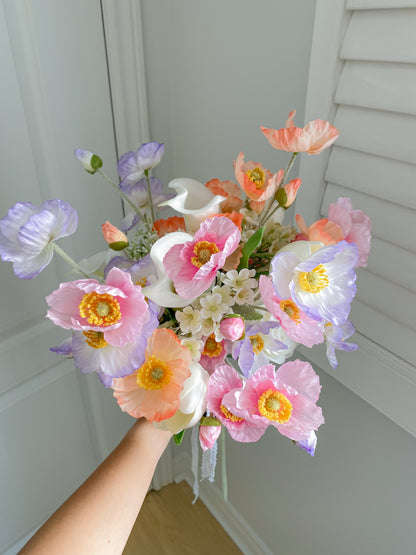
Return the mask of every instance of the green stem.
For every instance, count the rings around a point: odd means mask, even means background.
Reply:
[[[263,212],[259,221],[259,226],[263,225],[276,211],[279,207],[279,204],[272,209],[273,204],[275,200],[273,196]],[[284,184],[298,154],[298,152],[293,152],[290,160],[278,185],[277,189],[280,189]]]
[[[145,175],[147,186],[147,191],[149,208],[152,226],[152,228],[155,221],[155,215],[154,211],[153,202],[150,184],[149,175],[149,170],[145,170]]]
[[[228,501],[228,483],[227,479],[226,458],[226,435],[224,430],[222,430],[220,438],[221,438],[221,467],[222,483],[223,497],[225,501]]]
[[[94,277],[89,275],[83,271],[77,263],[64,251],[55,243],[52,243],[53,247],[57,254],[58,254],[71,266],[79,273],[88,279],[95,279]]]
[[[104,174],[101,170],[97,170],[97,172],[104,180],[108,184],[115,189],[125,202],[130,205],[131,208],[141,217],[142,215],[140,211],[136,205],[132,202],[126,194],[122,191],[120,189],[117,185]]]

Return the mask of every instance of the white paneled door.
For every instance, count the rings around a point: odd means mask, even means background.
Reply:
[[[117,159],[100,0],[1,0],[0,5],[0,109],[1,113],[0,150],[0,217],[5,217],[9,208],[17,201],[30,201],[36,204],[51,198],[65,199],[78,211],[80,222],[77,234],[58,243],[77,260],[106,249],[99,226],[106,220],[120,221],[121,205],[116,194],[96,177],[83,172],[73,154],[73,149],[79,147],[97,152],[103,157],[107,172],[114,180]],[[132,421],[118,409],[109,390],[104,390],[93,376],[80,375],[71,362],[50,352],[48,348],[61,342],[69,333],[55,327],[45,318],[46,306],[44,297],[57,287],[60,281],[74,279],[61,261],[55,261],[34,280],[19,280],[14,274],[10,263],[0,261],[0,553],[15,554],[25,540],[87,476],[120,438]]]

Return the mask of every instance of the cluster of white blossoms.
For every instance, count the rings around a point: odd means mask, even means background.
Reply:
[[[209,293],[202,296],[196,301],[181,310],[176,311],[175,315],[182,333],[185,336],[191,335],[192,339],[184,338],[189,342],[193,342],[199,340],[203,337],[207,337],[214,333],[216,341],[220,341],[225,338],[221,335],[220,326],[221,320],[226,316],[233,312],[232,307],[236,305],[254,304],[255,290],[258,286],[258,281],[254,279],[255,269],[243,269],[239,271],[233,270],[228,272],[222,276],[222,280],[223,284],[214,286]],[[191,347],[191,352],[195,351],[197,345],[192,343]]]

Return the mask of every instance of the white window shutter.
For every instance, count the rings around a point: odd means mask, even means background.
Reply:
[[[416,130],[416,0],[317,0],[316,14],[306,110],[306,122],[318,118],[327,119],[342,132],[330,151],[318,156],[303,155],[301,162],[302,193],[296,204],[296,212],[303,215],[308,225],[327,214],[328,205],[339,197],[350,197],[354,208],[361,209],[372,218],[372,247],[367,268],[358,270],[358,291],[350,315],[358,333],[352,338],[360,347],[358,352],[339,355],[340,367],[333,371],[326,362],[324,353],[302,349],[304,354],[411,433],[416,434]]]

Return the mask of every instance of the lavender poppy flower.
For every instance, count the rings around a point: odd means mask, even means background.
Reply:
[[[317,437],[315,432],[311,431],[308,437],[304,439],[296,441],[295,442],[296,445],[304,450],[313,457],[315,454],[317,442]]]
[[[280,328],[280,323],[274,321],[251,324],[246,326],[246,333],[243,340],[233,343],[232,356],[235,360],[238,360],[239,366],[244,376],[248,377],[254,373],[260,367],[270,363],[270,359],[273,359],[273,352],[286,349],[286,345],[272,336],[271,331]]]
[[[355,329],[351,321],[347,320],[345,324],[338,326],[334,326],[329,322],[324,325],[324,334],[327,345],[326,353],[328,361],[333,369],[337,369],[338,363],[336,356],[335,350],[354,351],[358,349],[358,345],[357,344],[344,341],[354,334]]]
[[[54,249],[53,240],[73,234],[77,228],[78,218],[77,211],[64,201],[54,199],[44,202],[39,208],[29,202],[24,203],[18,202],[10,209],[7,216],[0,221],[0,255],[3,260],[13,262],[13,268],[16,275],[22,279],[31,279],[38,275],[50,262],[53,256]]]
[[[77,149],[73,152],[77,158],[81,163],[84,168],[88,173],[93,174],[100,168],[102,167],[103,163],[101,159],[98,155],[92,153],[92,152],[81,149]]]
[[[146,170],[150,170],[158,165],[164,153],[164,144],[156,142],[143,143],[136,152],[128,152],[122,155],[118,163],[118,172],[121,179],[121,184],[124,185],[128,183],[135,183],[141,178]]]

